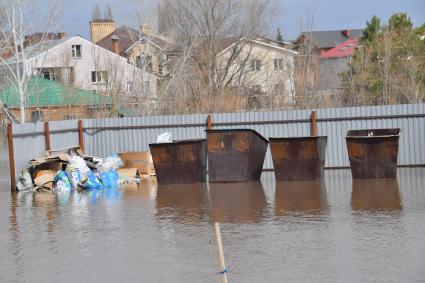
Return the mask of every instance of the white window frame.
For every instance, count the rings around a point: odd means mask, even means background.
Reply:
[[[260,71],[262,67],[262,61],[258,59],[253,59],[255,60],[251,60],[250,65],[250,70],[253,71]]]
[[[275,71],[284,70],[284,64],[283,59],[274,59],[274,69]]]
[[[92,71],[91,74],[91,80],[92,84],[106,84],[108,81],[108,72],[106,71]]]

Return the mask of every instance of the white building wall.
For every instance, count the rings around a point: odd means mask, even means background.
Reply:
[[[133,83],[133,88],[140,91],[144,86],[148,85],[150,89],[143,91],[143,94],[155,95],[156,89],[156,79],[151,75],[127,63],[126,59],[78,36],[75,36],[66,41],[39,55],[28,60],[28,69],[35,75],[38,68],[65,68],[72,67],[74,76],[73,86],[83,89],[102,93],[109,92],[117,92],[121,94],[127,93],[127,89],[128,83]],[[108,72],[108,84],[92,82],[92,71],[104,71]],[[81,45],[81,58],[73,58],[72,53],[72,45]]]
[[[244,43],[240,58],[240,63],[236,60],[232,67],[235,69],[240,68],[240,64],[244,64],[243,72],[242,76],[241,83],[247,87],[260,86],[262,91],[270,93],[274,90],[277,84],[284,84],[284,92],[280,95],[285,95],[290,100],[294,97],[295,93],[294,86],[294,56],[296,52],[279,47],[250,40],[249,43]],[[251,60],[261,60],[261,66],[260,70],[251,70]],[[232,52],[231,47],[220,54],[222,62],[225,62]],[[274,59],[281,59],[283,63],[283,68],[275,71],[274,63]],[[236,85],[240,83],[239,81],[236,81],[232,84]]]

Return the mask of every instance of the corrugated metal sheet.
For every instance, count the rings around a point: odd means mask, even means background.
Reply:
[[[406,105],[376,106],[326,109],[317,109],[317,124],[318,134],[328,136],[328,142],[326,160],[326,167],[345,167],[349,166],[345,140],[346,132],[351,129],[378,128],[401,128],[402,134],[400,139],[399,160],[399,165],[425,165],[425,104]],[[172,133],[173,139],[182,139],[205,138],[207,114],[194,115],[137,117],[105,119],[89,119],[83,120],[85,149],[86,153],[97,156],[107,156],[114,152],[131,151],[144,151],[149,150],[149,143],[155,142],[158,135],[167,131]],[[247,128],[254,129],[265,137],[286,137],[305,136],[310,134],[310,125],[311,110],[293,110],[291,111],[251,112],[212,114],[212,120],[214,128]],[[28,160],[34,157],[43,155],[45,149],[44,138],[44,128],[42,123],[32,124],[14,125],[14,133],[18,135],[14,138],[16,166],[17,172],[28,165]],[[51,144],[53,149],[59,149],[69,147],[78,144],[78,122],[74,120],[66,121],[50,122]],[[273,169],[270,150],[267,151],[264,169]],[[26,136],[19,136],[19,134],[29,134]],[[59,132],[55,130],[67,130]]]

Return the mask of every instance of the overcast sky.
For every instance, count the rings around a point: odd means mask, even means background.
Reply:
[[[298,35],[301,29],[326,30],[363,28],[365,24],[373,15],[377,15],[384,21],[388,20],[389,16],[396,12],[406,12],[411,18],[415,26],[420,25],[425,22],[425,0],[277,0],[280,10],[280,15],[276,21],[271,32],[274,37],[276,27],[279,26],[283,33],[285,39],[293,39]],[[125,2],[117,0],[66,0],[64,4],[64,14],[59,29],[64,30],[71,35],[78,34],[89,39],[89,23],[94,5],[98,3],[102,11],[107,2],[111,5],[114,15],[116,21],[118,26],[125,25],[134,26],[137,21],[134,20],[134,10],[136,6],[143,16],[142,22],[152,22],[152,10],[156,5],[156,0],[129,0]]]

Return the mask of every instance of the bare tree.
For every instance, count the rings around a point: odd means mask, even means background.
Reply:
[[[208,107],[215,99],[224,100],[220,96],[229,94],[229,92],[237,91],[242,89],[242,81],[247,79],[244,75],[248,70],[248,62],[252,59],[251,54],[252,47],[250,39],[267,32],[270,22],[273,18],[273,2],[266,0],[246,0],[242,1],[226,0],[176,0],[171,3],[172,18],[174,25],[173,35],[176,41],[181,43],[186,49],[184,53],[191,57],[187,60],[183,60],[185,66],[179,67],[192,74],[190,81],[186,81],[180,90],[173,88],[174,92],[178,91],[183,92],[182,97],[190,97],[190,100],[204,107],[203,111],[210,111]]]
[[[104,18],[109,20],[113,20],[113,16],[112,11],[110,4],[107,4],[106,7]]]
[[[100,9],[98,4],[96,4],[93,9],[92,12],[92,20],[97,20],[101,18],[101,14]]]
[[[0,72],[6,75],[9,84],[15,84],[19,95],[20,105],[20,121],[25,122],[26,118],[25,111],[27,96],[27,84],[32,74],[27,65],[27,60],[32,52],[43,49],[43,45],[47,42],[49,35],[49,31],[55,28],[59,16],[61,12],[59,0],[48,0],[46,4],[40,7],[36,1],[26,0],[0,0],[0,10],[2,14],[0,18]],[[26,41],[26,36],[36,30],[34,29],[39,29],[43,31],[37,39],[35,45],[31,42]]]

